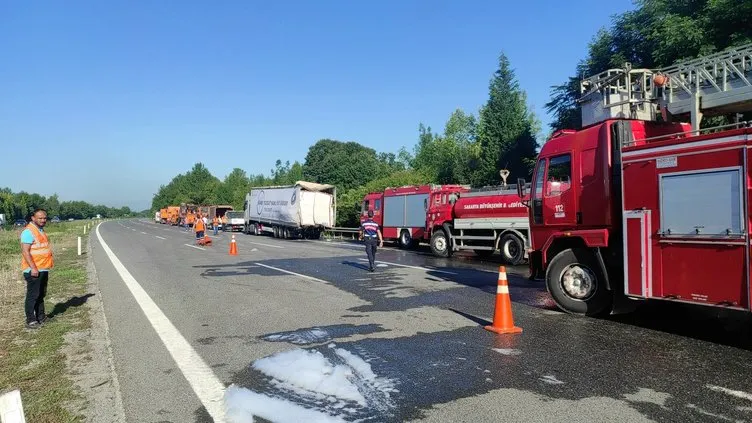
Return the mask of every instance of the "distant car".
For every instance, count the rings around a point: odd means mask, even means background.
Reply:
[[[59,217],[58,216],[54,216],[51,220],[52,223],[59,223],[61,221]]]
[[[26,220],[22,219],[18,219],[14,221],[14,226],[26,226],[27,224]]]

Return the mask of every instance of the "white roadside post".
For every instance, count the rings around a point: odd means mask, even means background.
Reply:
[[[26,423],[20,392],[18,389],[0,395],[0,421],[3,423]]]
[[[78,255],[80,256],[82,254],[81,247],[81,237],[79,236],[77,241],[78,243]]]
[[[83,229],[83,233],[84,235],[86,234],[87,226],[86,224]]]

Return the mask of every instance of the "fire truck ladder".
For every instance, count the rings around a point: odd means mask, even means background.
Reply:
[[[583,127],[606,119],[617,117],[652,120],[660,113],[665,120],[689,116],[693,129],[698,130],[703,116],[745,112],[752,109],[752,43],[673,65],[654,72],[648,69],[632,69],[628,62],[623,69],[612,69],[581,81],[582,97],[577,101],[582,104]]]
[[[667,117],[690,114],[693,130],[699,130],[703,115],[709,116],[750,111],[752,103],[752,47],[751,43],[746,45],[727,49],[721,52],[702,57],[662,69],[656,75],[656,79],[661,75],[668,77],[661,94],[661,87],[657,87],[660,107],[668,111]]]

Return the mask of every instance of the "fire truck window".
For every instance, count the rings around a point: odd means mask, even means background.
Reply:
[[[549,161],[548,173],[546,187],[546,196],[558,196],[565,192],[570,188],[571,182],[571,162],[570,155],[567,154],[551,158]]]
[[[365,200],[363,204],[362,209],[361,211],[364,212],[368,210],[369,210],[369,200]]]
[[[379,199],[375,200],[374,210],[377,211],[379,211],[381,206],[381,201],[382,200]]]
[[[443,194],[442,197],[442,204],[447,204],[447,198],[446,194]]]
[[[542,199],[543,195],[543,186],[546,162],[545,159],[541,159],[538,164],[536,172],[535,189],[535,199]]]

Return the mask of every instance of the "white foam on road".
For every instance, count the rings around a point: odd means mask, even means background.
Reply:
[[[225,400],[225,411],[228,423],[244,423],[253,422],[254,415],[274,422],[287,423],[309,422],[314,423],[333,423],[346,422],[343,419],[300,406],[290,401],[263,395],[232,384],[226,391]]]
[[[99,230],[101,223],[96,228],[96,235],[103,249],[121,278],[141,308],[144,314],[162,341],[193,390],[212,418],[217,422],[225,422],[225,417],[222,402],[225,391],[225,387],[209,367],[145,291],[109,247],[102,237]]]
[[[160,236],[156,236],[155,234],[155,237],[160,239],[165,240],[166,238]]]
[[[391,379],[377,377],[369,363],[349,351],[330,344],[325,353],[315,350],[296,349],[282,352],[255,361],[251,367],[271,378],[270,382],[286,399],[276,398],[239,387],[229,387],[225,395],[225,410],[230,421],[250,421],[254,415],[278,422],[318,421],[327,422],[352,421],[353,413],[364,412],[381,414],[394,406],[390,394],[397,391]],[[299,404],[294,400],[312,405],[313,409]]]
[[[355,385],[350,381],[354,377],[351,367],[342,365],[334,365],[318,351],[312,351],[297,349],[279,353],[275,355],[255,361],[252,367],[281,382],[277,385],[302,394],[309,392],[322,399],[332,396],[338,399],[357,402],[362,406],[366,406],[366,400]]]

